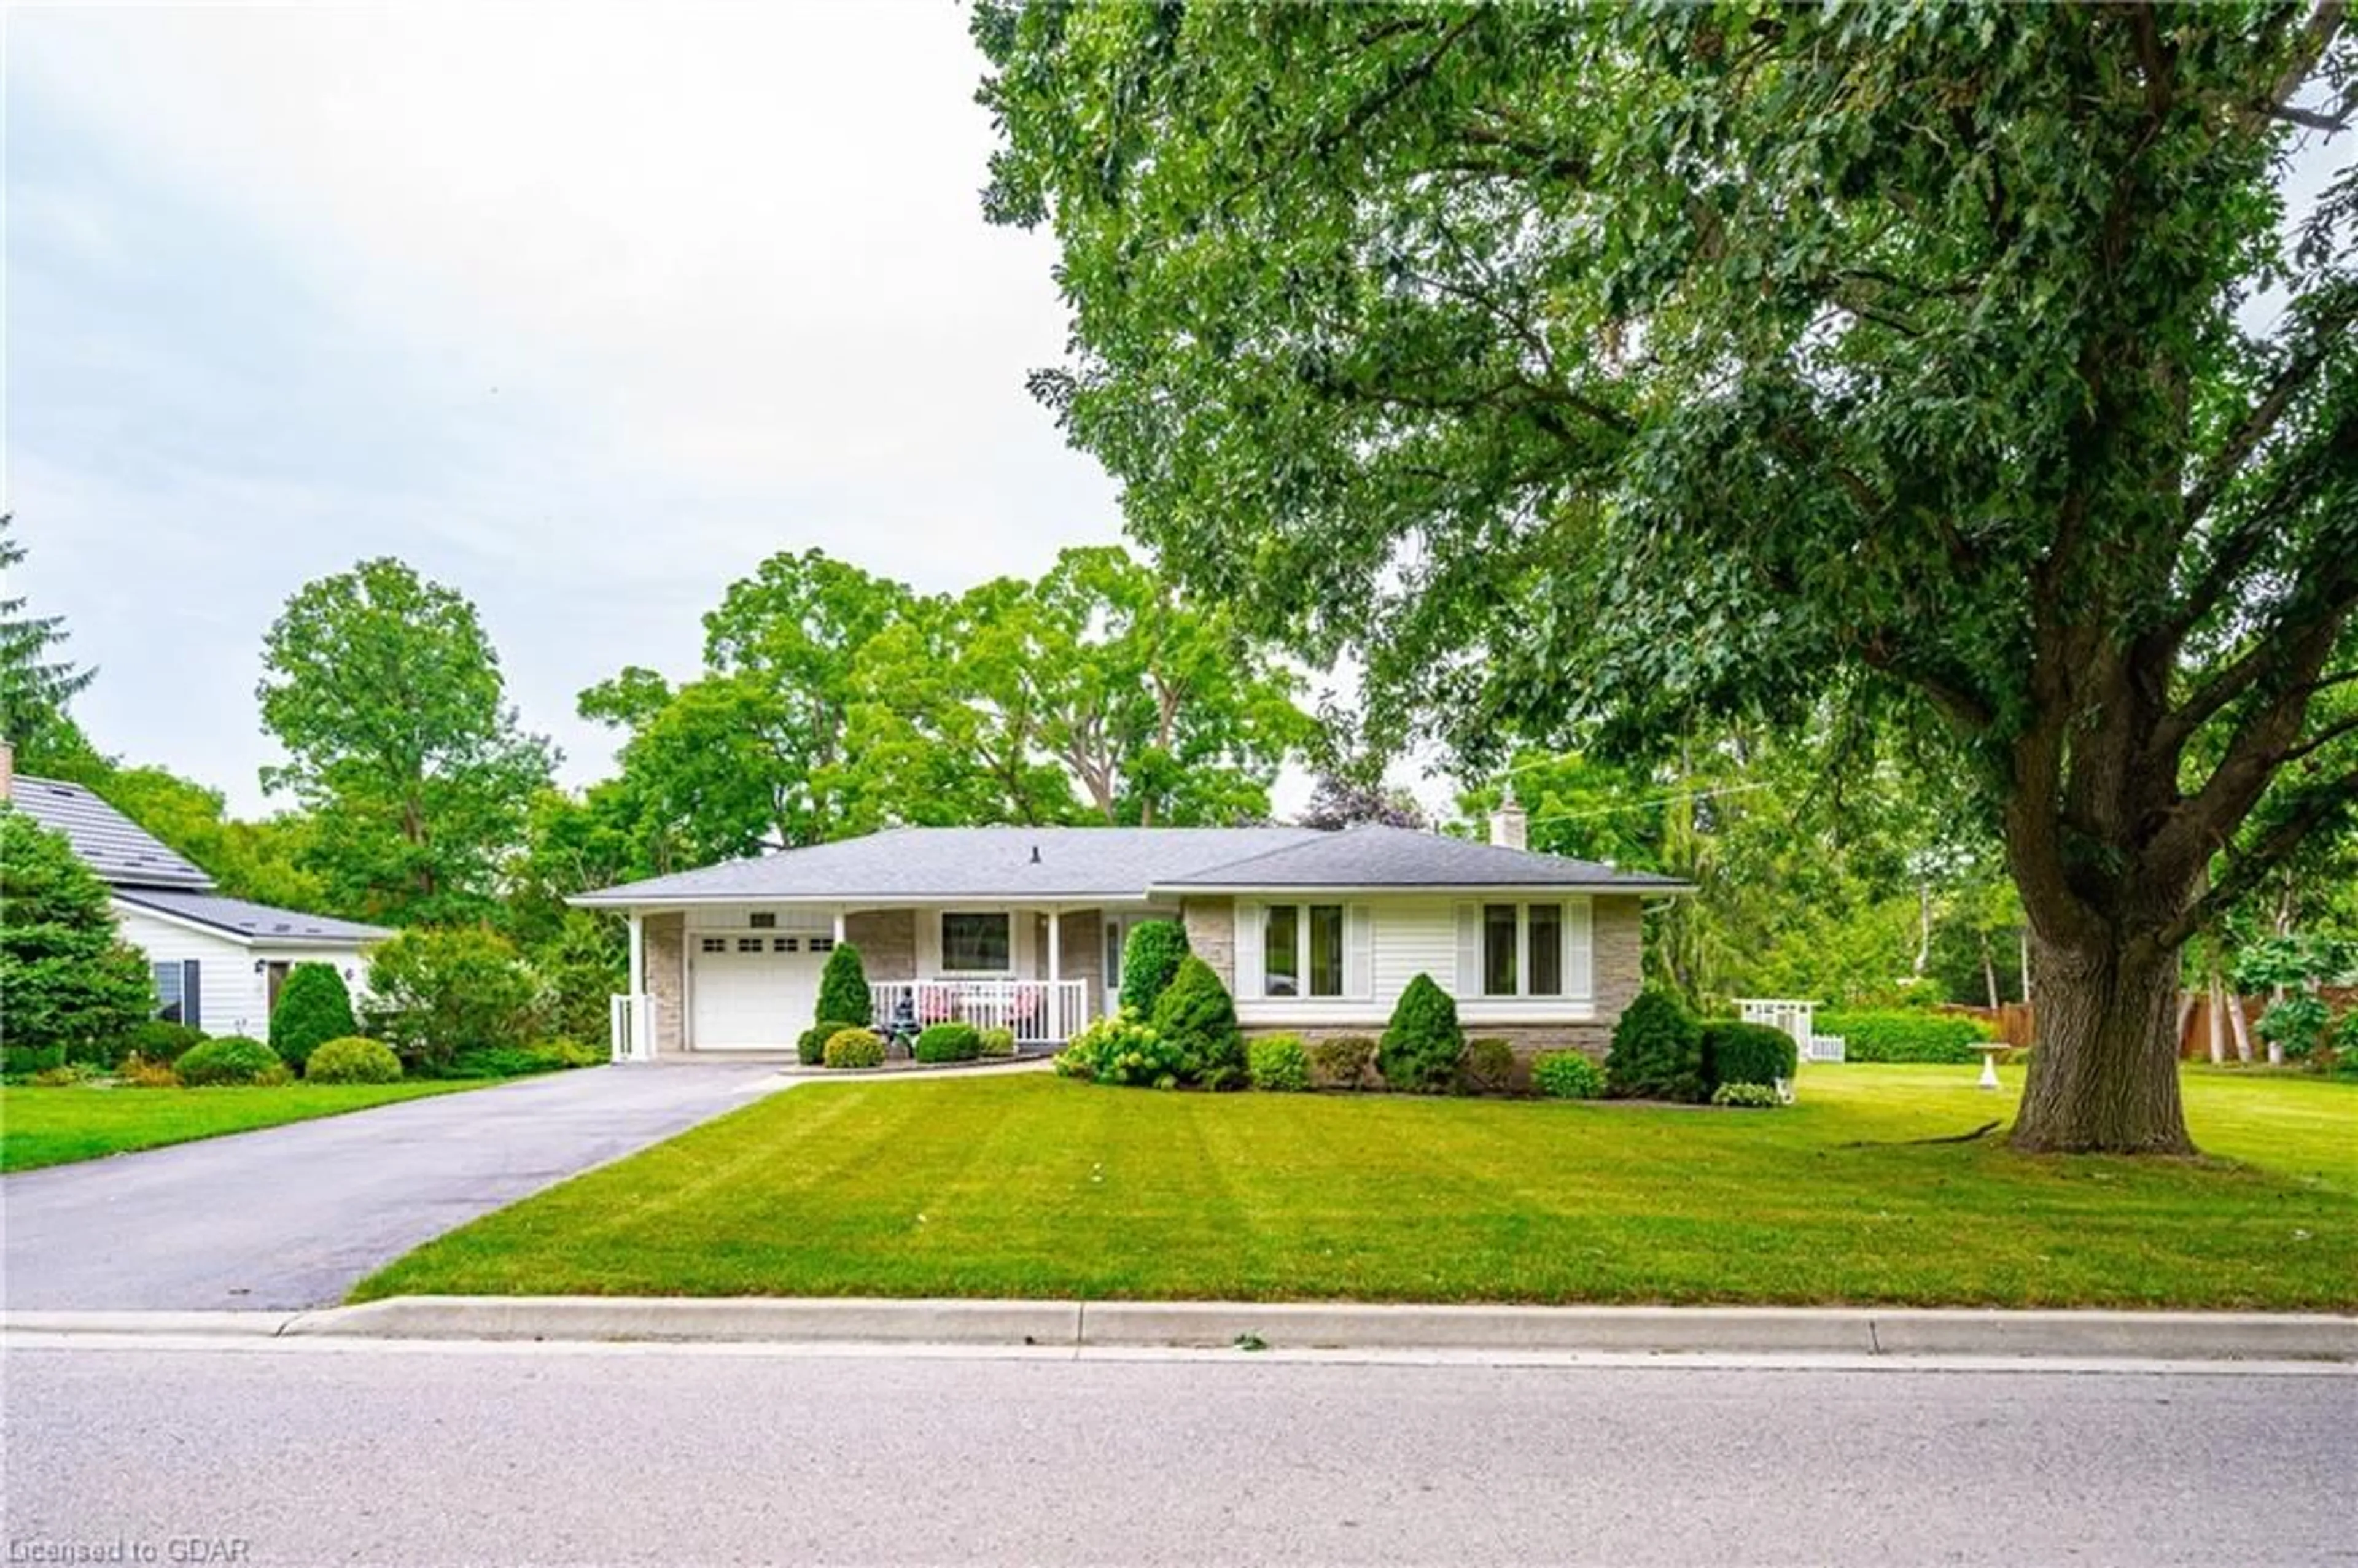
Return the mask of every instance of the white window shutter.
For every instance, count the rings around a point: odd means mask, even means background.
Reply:
[[[1563,936],[1565,947],[1563,968],[1565,996],[1574,999],[1593,998],[1593,900],[1575,897],[1565,903]]]
[[[1262,932],[1262,906],[1239,901],[1235,907],[1234,930],[1234,956],[1235,996],[1246,999],[1260,999],[1264,992]]]
[[[1482,937],[1479,905],[1470,903],[1455,904],[1456,952],[1457,956],[1455,996],[1461,1000],[1479,997],[1482,993]]]
[[[1347,997],[1358,1000],[1371,999],[1373,992],[1373,924],[1371,908],[1361,903],[1347,906],[1344,960],[1344,992]]]

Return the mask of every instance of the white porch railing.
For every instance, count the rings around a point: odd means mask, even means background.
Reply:
[[[650,994],[641,993],[610,995],[610,1043],[612,1062],[652,1061],[655,1055],[655,1000]]]
[[[909,981],[870,982],[874,1027],[889,1029],[903,1020],[920,1029],[940,1022],[964,1022],[981,1029],[1009,1028],[1022,1044],[1062,1043],[1087,1023],[1089,982],[1084,979],[924,979]]]

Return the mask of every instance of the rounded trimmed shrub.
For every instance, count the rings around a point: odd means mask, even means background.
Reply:
[[[403,1075],[398,1056],[384,1044],[362,1036],[345,1036],[320,1043],[309,1054],[305,1075],[308,1081],[321,1084],[382,1084],[398,1081]]]
[[[797,1057],[800,1064],[806,1065],[822,1065],[826,1043],[838,1033],[862,1027],[858,1024],[839,1020],[820,1021],[802,1033],[797,1041]]]
[[[290,1067],[299,1072],[315,1048],[328,1041],[358,1036],[358,1027],[344,980],[332,965],[317,961],[296,963],[284,982],[269,1019],[269,1044]]]
[[[1445,1092],[1453,1086],[1466,1046],[1454,1000],[1427,975],[1420,973],[1404,989],[1378,1046],[1377,1067],[1388,1084],[1397,1090],[1427,1093]]]
[[[1183,924],[1170,920],[1152,920],[1134,925],[1125,941],[1121,957],[1122,978],[1120,994],[1120,1006],[1148,1018],[1192,951]]]
[[[1606,1076],[1594,1060],[1576,1048],[1540,1053],[1533,1058],[1531,1073],[1533,1087],[1542,1097],[1573,1099],[1589,1099],[1600,1097],[1606,1090]]]
[[[1677,999],[1660,990],[1643,990],[1624,1011],[1617,1024],[1605,1066],[1607,1093],[1616,1098],[1637,1098],[1699,1104],[1709,1097],[1704,1077],[1701,1025]]]
[[[289,1078],[284,1064],[267,1044],[249,1037],[232,1035],[212,1038],[185,1053],[175,1065],[181,1083],[192,1087],[209,1087],[283,1083]]]
[[[1774,1086],[1747,1082],[1727,1082],[1718,1086],[1712,1094],[1710,1103],[1714,1106],[1750,1108],[1776,1108],[1782,1103]]]
[[[913,1047],[914,1060],[934,1064],[975,1060],[982,1054],[981,1033],[975,1026],[962,1022],[946,1022],[928,1026],[917,1035]]]
[[[1305,1092],[1312,1087],[1310,1053],[1298,1034],[1273,1034],[1247,1041],[1248,1072],[1254,1089],[1276,1092]]]
[[[1498,1038],[1481,1038],[1467,1042],[1459,1079],[1462,1087],[1473,1093],[1503,1093],[1511,1087],[1516,1065],[1515,1054],[1509,1042]]]
[[[1372,1037],[1354,1034],[1331,1037],[1314,1042],[1310,1047],[1314,1087],[1333,1089],[1357,1090],[1369,1087],[1369,1077],[1379,1046]]]
[[[1715,1087],[1728,1084],[1773,1085],[1795,1077],[1799,1050],[1790,1035],[1768,1025],[1715,1018],[1702,1024],[1704,1079]]]
[[[1126,1010],[1094,1020],[1075,1035],[1054,1063],[1058,1075],[1109,1085],[1176,1085],[1182,1059],[1178,1047],[1152,1025]]]
[[[848,1020],[851,1022],[839,1027],[864,1026],[873,1014],[872,998],[859,949],[848,941],[834,946],[823,967],[817,1000],[816,1018],[821,1024],[831,1020]]]
[[[827,1039],[823,1049],[822,1062],[828,1068],[871,1068],[881,1066],[884,1060],[884,1043],[873,1031],[863,1027],[847,1027],[839,1030]]]
[[[1011,1029],[1001,1027],[981,1030],[979,1054],[984,1057],[1011,1057],[1017,1053],[1017,1043],[1014,1032]]]
[[[1176,1076],[1183,1082],[1203,1083],[1223,1068],[1240,1076],[1246,1068],[1246,1054],[1232,997],[1214,969],[1203,959],[1191,955],[1182,959],[1176,973],[1155,1004],[1151,1020],[1154,1030],[1179,1055]]]
[[[135,1025],[122,1036],[124,1058],[135,1054],[150,1064],[170,1064],[211,1037],[203,1030],[195,1026],[157,1018]]]

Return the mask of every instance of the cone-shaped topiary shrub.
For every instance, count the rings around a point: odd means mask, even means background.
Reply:
[[[1123,947],[1120,1005],[1142,1017],[1151,1017],[1157,1002],[1192,951],[1183,925],[1173,920],[1144,921],[1131,929]]]
[[[1203,959],[1190,955],[1182,960],[1174,976],[1155,1004],[1151,1022],[1155,1032],[1176,1050],[1181,1061],[1180,1081],[1203,1084],[1217,1075],[1240,1079],[1248,1065],[1233,1000],[1216,972]]]
[[[817,1002],[816,1022],[847,1019],[856,1025],[864,1026],[873,1018],[872,1000],[860,953],[852,944],[839,943],[830,952],[822,971]]]
[[[1403,990],[1378,1046],[1377,1067],[1393,1089],[1428,1093],[1446,1093],[1455,1083],[1466,1045],[1454,999],[1426,974],[1418,974]]]
[[[1605,1067],[1608,1095],[1698,1103],[1707,1098],[1710,1091],[1704,1076],[1701,1025],[1677,999],[1658,990],[1646,990],[1634,1000],[1617,1022]]]
[[[314,1049],[328,1041],[357,1036],[358,1029],[346,984],[331,964],[313,961],[296,964],[283,984],[269,1019],[269,1044],[292,1069],[302,1072]]]

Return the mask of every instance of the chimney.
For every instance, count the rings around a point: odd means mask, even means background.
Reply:
[[[1495,846],[1521,850],[1528,849],[1528,815],[1516,798],[1511,782],[1506,787],[1499,805],[1489,817],[1489,842]]]
[[[13,744],[5,741],[0,741],[0,803],[12,799],[14,776],[14,762]]]

